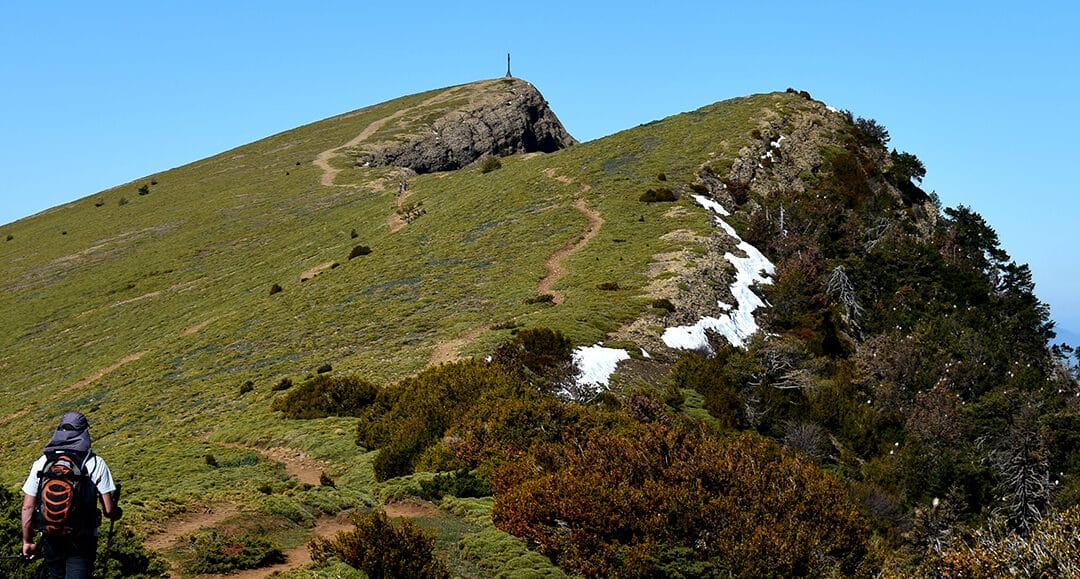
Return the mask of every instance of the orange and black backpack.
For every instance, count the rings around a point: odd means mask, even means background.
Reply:
[[[96,507],[97,496],[96,489],[85,466],[94,454],[65,451],[50,451],[45,454],[46,460],[44,467],[39,473],[38,492],[35,502],[34,519],[35,527],[49,537],[64,538],[76,535],[82,531],[98,526],[100,513]]]

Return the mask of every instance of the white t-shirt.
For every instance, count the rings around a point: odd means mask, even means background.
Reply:
[[[116,488],[109,468],[104,460],[95,454],[90,457],[85,464],[85,468],[100,494],[110,493]],[[33,463],[29,474],[22,488],[23,493],[33,497],[37,496],[39,481],[38,473],[42,471],[47,461],[47,457],[43,455]]]

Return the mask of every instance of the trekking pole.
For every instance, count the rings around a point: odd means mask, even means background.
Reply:
[[[110,518],[110,523],[105,552],[102,561],[102,570],[104,571],[107,566],[109,558],[111,554],[111,544],[114,531],[115,519]],[[112,493],[113,508],[118,508],[121,492],[121,484],[117,481],[116,487]]]

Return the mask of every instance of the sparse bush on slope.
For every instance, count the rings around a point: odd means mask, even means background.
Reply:
[[[384,511],[378,510],[368,514],[355,516],[353,522],[355,528],[340,532],[331,539],[316,538],[308,544],[314,561],[318,564],[325,564],[332,558],[338,559],[355,568],[363,570],[371,579],[415,578],[420,579],[450,578],[450,574],[444,563],[434,556],[434,538],[409,521],[391,522]]]
[[[323,418],[329,416],[357,416],[375,400],[378,387],[355,376],[332,376],[320,374],[315,377],[291,389],[285,394],[274,399],[270,410],[283,412],[284,418],[299,419]]]

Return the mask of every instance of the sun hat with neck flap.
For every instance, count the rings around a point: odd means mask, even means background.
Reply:
[[[45,447],[45,451],[56,450],[88,452],[91,446],[91,440],[89,432],[89,422],[85,415],[77,411],[68,411],[63,414],[59,424],[50,441]]]

